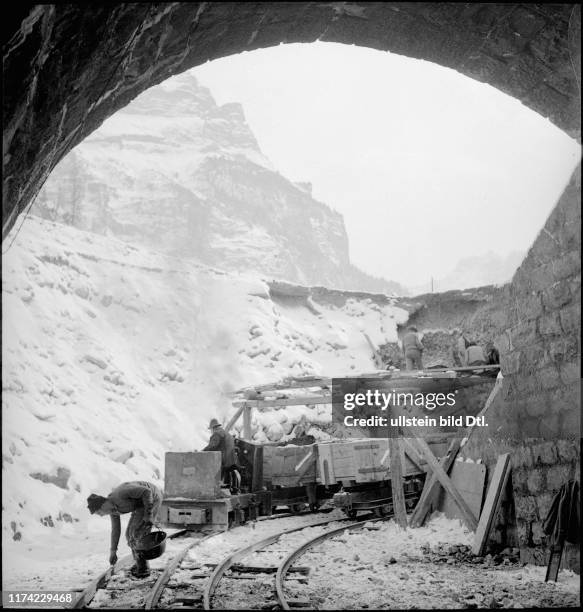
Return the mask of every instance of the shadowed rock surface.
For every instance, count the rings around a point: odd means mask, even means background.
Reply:
[[[205,3],[73,5],[35,5],[18,9],[6,16],[3,48],[4,78],[3,237],[12,226],[16,218],[36,194],[56,164],[102,122],[149,87],[187,69],[216,58],[282,43],[325,41],[360,45],[434,62],[491,85],[512,96],[574,136],[580,134],[580,9],[574,4],[427,3],[367,3],[363,5],[333,2],[265,3]]]

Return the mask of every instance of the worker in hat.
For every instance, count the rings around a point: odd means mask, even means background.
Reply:
[[[117,561],[117,549],[121,532],[121,525],[120,514],[132,513],[126,531],[126,538],[135,561],[134,565],[130,570],[132,575],[137,578],[144,578],[150,575],[148,562],[136,548],[141,538],[150,533],[163,499],[163,494],[154,484],[144,481],[124,482],[116,488],[106,497],[92,493],[87,499],[88,508],[91,514],[111,517],[111,544],[109,562],[113,566]]]
[[[423,369],[422,360],[422,354],[424,347],[419,336],[417,328],[414,326],[409,326],[403,338],[403,349],[406,362],[406,370],[419,370]]]
[[[237,452],[233,436],[224,430],[221,423],[215,418],[210,420],[209,429],[212,433],[209,442],[206,447],[201,450],[206,451],[221,451],[221,477],[224,482],[229,478],[229,485],[232,493],[238,493],[240,488],[240,482],[241,478],[238,469],[238,461]]]

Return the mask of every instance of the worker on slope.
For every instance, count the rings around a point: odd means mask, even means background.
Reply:
[[[136,564],[130,570],[132,575],[137,578],[144,578],[150,575],[148,562],[136,548],[140,539],[150,533],[163,499],[163,494],[154,484],[144,481],[135,481],[133,482],[125,482],[112,491],[107,497],[91,494],[87,499],[88,508],[91,514],[111,517],[111,544],[109,562],[113,566],[117,561],[117,551],[121,530],[120,514],[132,513],[126,530],[126,538]]]
[[[467,348],[466,347],[465,361],[468,367],[484,365],[487,365],[487,359],[485,354],[483,348],[471,340]]]
[[[403,338],[403,347],[407,370],[423,370],[422,359],[422,354],[424,347],[419,336],[416,326],[409,326],[406,333]]]
[[[212,432],[209,442],[203,451],[221,451],[221,475],[223,482],[227,482],[232,493],[238,493],[240,489],[241,476],[238,470],[238,458],[233,436],[224,430],[222,426],[216,418],[210,420],[209,428]]]
[[[492,341],[488,341],[486,345],[485,350],[486,359],[488,365],[498,365],[500,362],[500,357],[499,352]]]

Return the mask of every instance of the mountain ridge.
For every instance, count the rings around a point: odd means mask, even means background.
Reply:
[[[303,183],[297,184],[283,176],[263,154],[245,118],[243,108],[239,103],[216,104],[209,90],[201,85],[191,73],[184,73],[148,90],[107,121],[64,159],[50,175],[31,212],[42,217],[182,257],[192,257],[205,264],[231,271],[254,271],[278,279],[312,285],[404,295],[407,290],[397,283],[367,274],[350,262],[347,235],[342,215],[328,205],[313,198],[309,187]]]

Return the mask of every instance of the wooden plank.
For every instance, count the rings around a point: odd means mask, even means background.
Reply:
[[[313,396],[299,396],[291,398],[263,400],[243,400],[233,402],[233,406],[245,408],[248,407],[254,407],[260,409],[269,407],[280,406],[302,405],[325,404],[332,403],[332,394],[321,395]]]
[[[362,332],[373,354],[373,362],[375,366],[379,369],[385,369],[382,359],[380,355],[378,347],[374,344],[369,336],[366,332]]]
[[[401,446],[399,438],[389,440],[390,460],[391,481],[394,515],[398,525],[402,528],[407,528],[407,520],[405,498],[403,487],[403,468],[401,460]]]
[[[556,582],[558,577],[559,570],[563,553],[565,543],[564,539],[557,544],[551,546],[548,564],[545,578],[545,582],[552,581]]]
[[[450,474],[451,481],[468,505],[474,516],[478,517],[480,516],[484,494],[486,474],[486,465],[461,461],[454,461]],[[438,509],[442,510],[447,518],[461,518],[459,511],[453,500],[447,493],[443,492]]]
[[[435,475],[440,483],[451,496],[459,508],[462,515],[462,519],[466,525],[470,530],[475,531],[477,527],[478,521],[469,508],[466,503],[452,483],[448,476],[431,451],[424,439],[415,437],[411,428],[403,425],[403,430],[407,433],[410,438],[415,438],[422,455],[427,462],[429,468]]]
[[[501,390],[503,385],[503,377],[499,375],[496,380],[495,384],[488,397],[482,410],[478,413],[477,417],[481,417],[486,413],[496,397]],[[477,425],[472,425],[467,429],[461,445],[462,447],[465,446],[476,426]]]
[[[251,423],[252,409],[246,406],[243,411],[243,439],[251,441],[252,437]]]
[[[427,477],[420,499],[415,508],[410,520],[410,527],[417,527],[422,525],[427,515],[431,510],[432,507],[436,507],[440,489],[440,485],[436,475],[431,472]],[[451,467],[456,457],[461,445],[461,441],[457,438],[451,441],[446,455],[441,460],[441,464],[446,474]]]
[[[302,388],[319,387],[323,388],[330,387],[333,379],[325,377],[310,377],[293,377],[287,378],[282,381],[249,387],[243,388],[227,394],[228,396],[232,397],[252,391],[258,392],[271,391]]]
[[[380,465],[378,466],[366,467],[358,468],[357,472],[360,474],[365,474],[381,472],[385,472],[389,473],[389,468],[385,466]]]
[[[280,391],[288,389],[317,387],[324,388],[329,388],[332,383],[332,379],[327,377],[290,377],[281,381],[260,385],[245,387],[233,392],[226,394],[230,397],[234,397],[252,391],[260,392],[269,391]],[[474,372],[491,373],[500,369],[500,365],[489,365],[485,366],[473,366],[454,368],[440,368],[421,370],[421,377],[433,377],[438,378],[451,377],[450,373],[466,374],[470,375]],[[420,374],[409,372],[396,370],[398,371],[386,371],[362,372],[354,376],[354,378],[373,378],[381,380],[392,380],[406,378],[419,378]],[[374,350],[374,345],[369,341],[369,345]]]
[[[243,407],[240,407],[231,418],[227,424],[224,428],[224,429],[227,433],[232,427],[241,415],[243,411]]]
[[[426,483],[420,499],[414,511],[410,521],[410,527],[417,527],[422,525],[427,515],[431,508],[436,506],[438,500],[440,489],[439,482],[434,474],[431,474],[430,480]],[[441,461],[444,471],[447,473],[461,448],[466,444],[475,426],[472,426],[466,430],[466,436],[461,439],[454,438],[451,442],[446,455]],[[499,376],[483,408],[477,416],[483,416],[492,404],[494,399],[502,387],[503,379]],[[456,370],[464,370],[468,368],[456,368]],[[492,368],[499,366],[488,366]]]
[[[425,466],[424,468],[425,463],[422,458],[420,454],[407,438],[401,438],[401,442],[403,449],[405,453],[409,459],[419,471],[426,471]]]
[[[474,542],[472,549],[473,554],[479,556],[483,554],[494,519],[499,507],[502,495],[506,487],[510,470],[510,455],[506,453],[499,456],[492,476],[483,510],[481,514],[479,523],[475,533]]]

